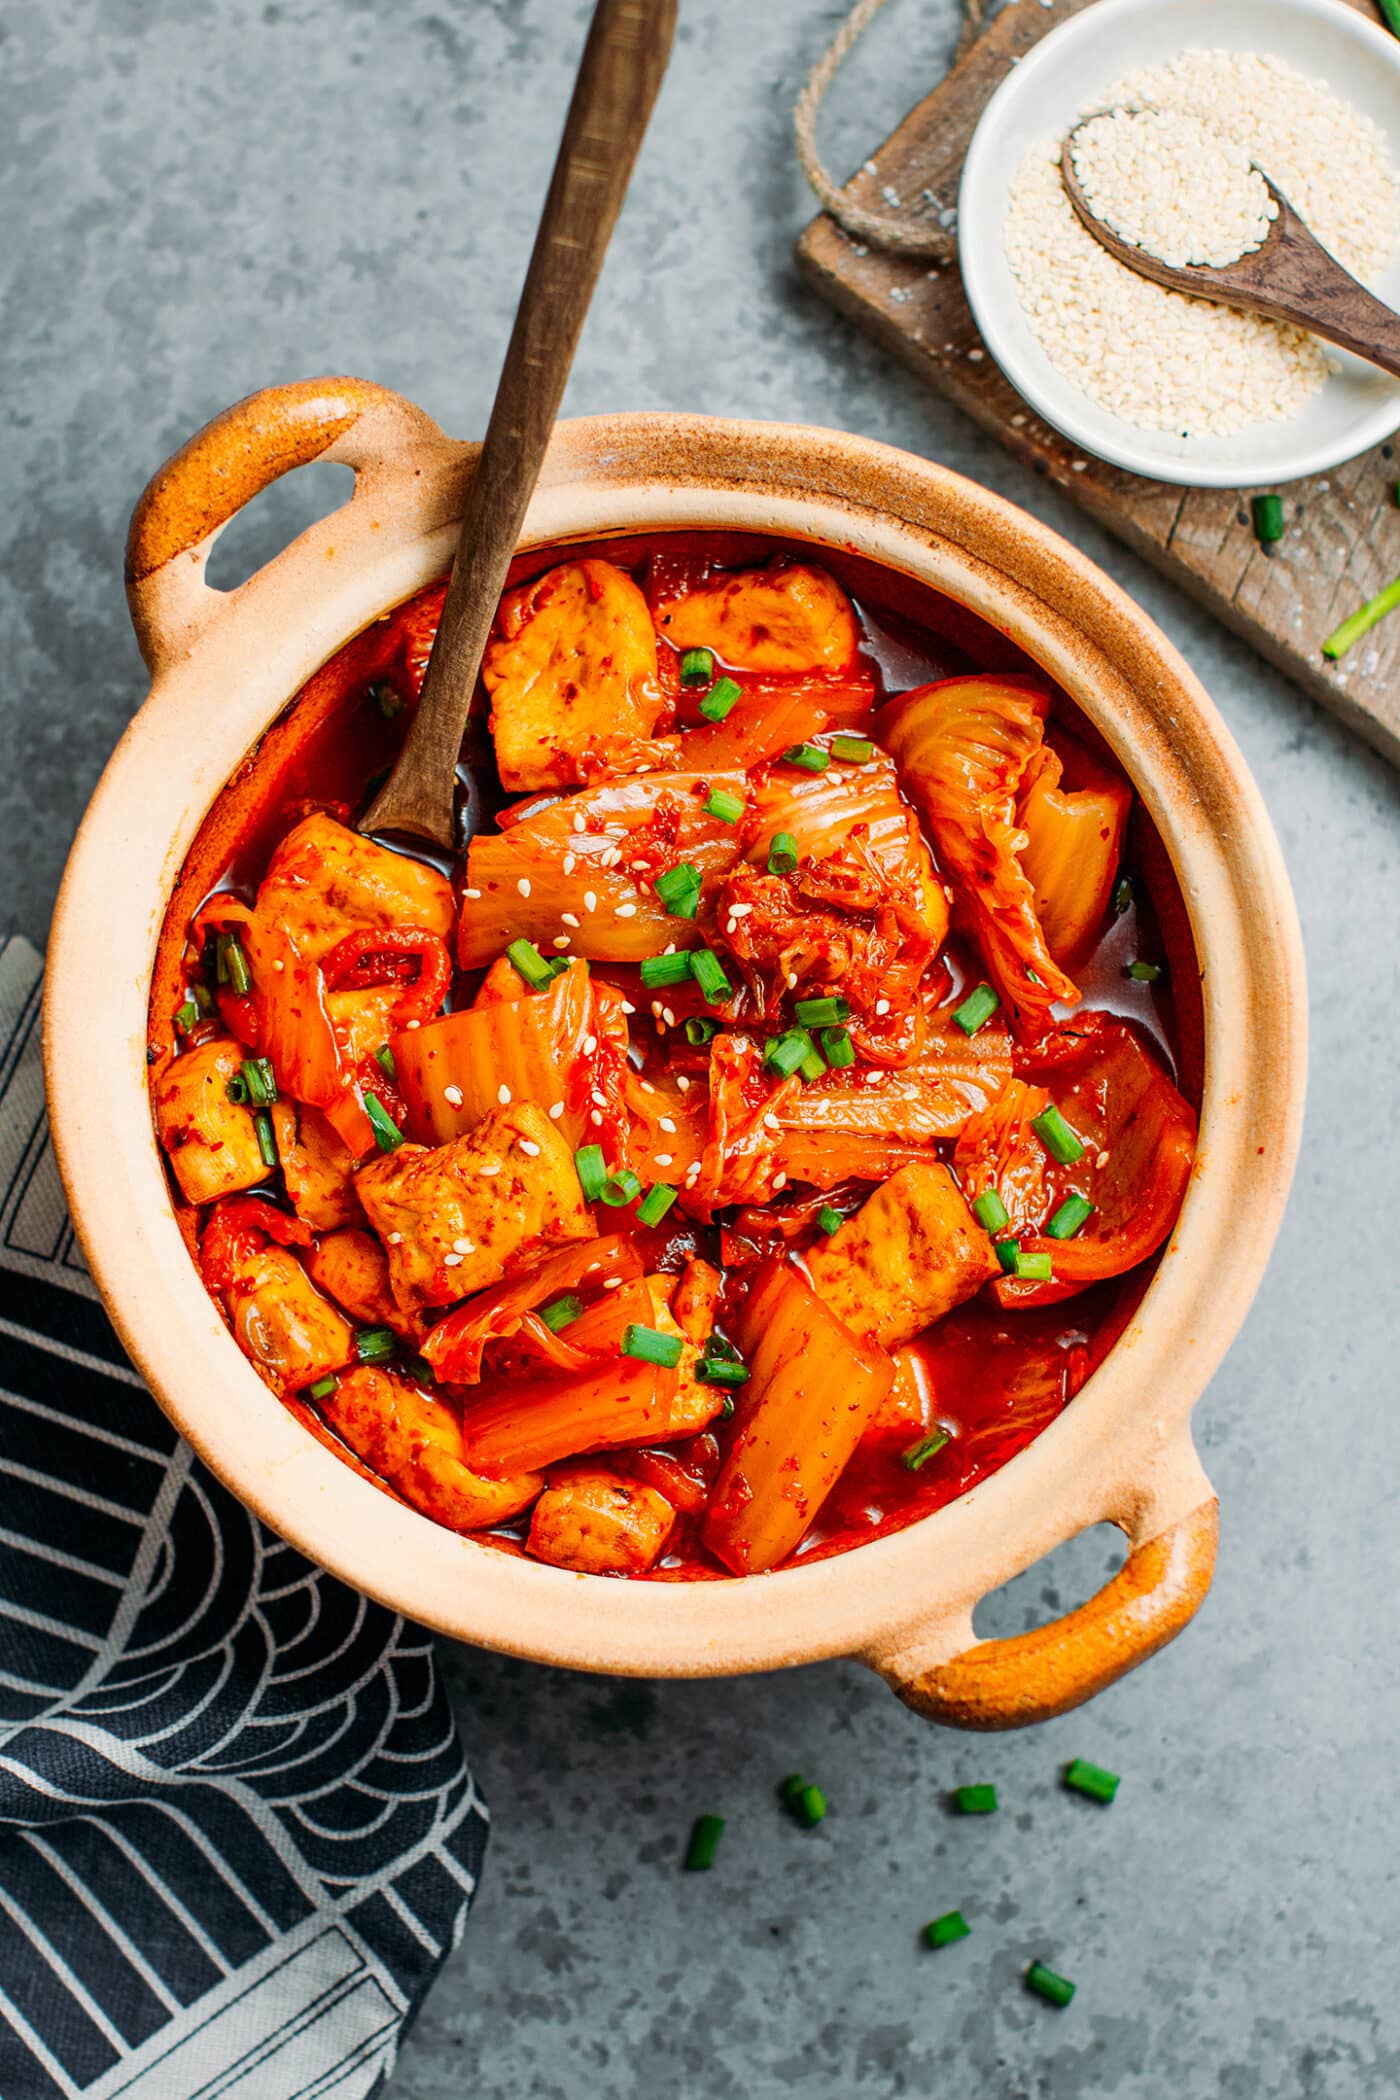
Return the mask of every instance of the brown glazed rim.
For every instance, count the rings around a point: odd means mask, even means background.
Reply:
[[[879,1669],[917,1711],[968,1727],[1014,1726],[1075,1705],[1175,1635],[1205,1595],[1214,1561],[1215,1501],[1191,1444],[1188,1415],[1247,1311],[1277,1229],[1297,1148],[1305,1071],[1303,963],[1294,905],[1268,817],[1230,736],[1181,657],[1130,599],[1072,547],[1022,511],[938,466],[866,440],[823,430],[654,414],[599,417],[559,425],[527,522],[524,547],[625,531],[733,528],[848,549],[945,592],[1009,635],[1065,687],[1121,756],[1175,864],[1202,968],[1207,1060],[1198,1164],[1175,1234],[1132,1324],[1068,1410],[1012,1462],[942,1511],[844,1555],[743,1582],[627,1583],[565,1573],[448,1533],[356,1477],[283,1410],[239,1354],[183,1250],[152,1135],[144,1082],[145,998],[163,908],[192,837],[226,777],[287,699],[338,646],[446,567],[475,449],[451,443],[419,409],[361,380],[324,379],[255,394],[199,433],[156,477],[134,514],[127,566],[133,619],[153,677],[151,694],[107,767],[73,849],[53,928],[46,1005],[46,1059],[54,1140],[77,1231],[117,1330],[164,1409],[212,1470],[283,1537],[359,1588],[446,1634],[549,1663],[642,1675],[719,1675],[854,1654]],[[280,472],[318,456],[355,468],[354,496],[231,594],[203,582],[206,555],[228,515]],[[1106,1519],[1123,1529],[1132,1548],[1123,1569],[1080,1611],[1010,1641],[976,1643],[970,1617],[977,1600],[1081,1528]]]

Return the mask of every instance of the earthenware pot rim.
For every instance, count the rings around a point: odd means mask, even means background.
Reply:
[[[154,674],[152,690],[103,775],[73,849],[51,938],[45,1048],[53,1135],[78,1237],[120,1335],[162,1406],[213,1472],[281,1536],[365,1592],[448,1635],[555,1664],[644,1675],[709,1675],[763,1669],[840,1654],[937,1659],[967,1647],[974,1602],[1068,1536],[1102,1519],[1148,1541],[1210,1498],[1190,1440],[1188,1414],[1244,1317],[1278,1226],[1298,1140],[1305,1062],[1302,951],[1289,886],[1269,821],[1233,741],[1186,663],[1124,592],[1049,528],[943,467],[858,437],[802,427],[655,414],[600,416],[560,424],[527,523],[524,545],[668,528],[731,528],[849,549],[942,590],[1008,633],[1069,691],[1125,761],[1176,865],[1202,966],[1207,1048],[1200,1162],[1168,1253],[1128,1331],[1068,1409],[1013,1462],[935,1516],[850,1552],[749,1581],[623,1583],[569,1574],[449,1533],[358,1479],[284,1410],[239,1354],[183,1249],[151,1131],[145,1084],[146,997],[162,911],[193,835],[223,781],[291,695],[341,644],[445,569],[474,448],[452,444],[409,404],[365,388],[366,407],[318,454],[356,466],[356,494],[233,594],[209,593],[202,577],[213,531],[134,584],[134,612]]]

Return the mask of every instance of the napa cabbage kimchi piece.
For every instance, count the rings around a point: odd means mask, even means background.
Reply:
[[[578,1575],[664,1579],[750,1577],[844,1549],[931,1512],[1010,1457],[1067,1405],[1128,1322],[1178,1218],[1195,1159],[1196,1117],[1173,1075],[1174,987],[1136,858],[1133,790],[1104,745],[1038,675],[960,669],[937,638],[905,628],[894,669],[839,563],[673,535],[534,563],[503,597],[481,675],[498,803],[450,865],[355,829],[412,718],[443,597],[435,588],[355,640],[312,683],[231,782],[193,848],[161,937],[151,999],[151,1101],[180,1224],[203,1279],[258,1380],[366,1480],[450,1529]]]

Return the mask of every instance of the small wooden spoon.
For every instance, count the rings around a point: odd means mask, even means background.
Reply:
[[[1296,325],[1400,376],[1400,316],[1367,290],[1328,253],[1263,169],[1256,169],[1279,208],[1259,248],[1226,265],[1171,265],[1121,237],[1090,206],[1073,165],[1073,146],[1079,125],[1064,140],[1060,160],[1063,185],[1075,212],[1088,231],[1114,257],[1138,273],[1166,287]]]
[[[359,824],[360,832],[404,832],[455,848],[454,792],[459,754],[486,641],[559,406],[592,293],[669,55],[676,20],[676,0],[597,0],[485,439],[466,502],[452,576],[415,716],[393,772]]]

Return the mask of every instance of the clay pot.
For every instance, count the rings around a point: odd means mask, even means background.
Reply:
[[[361,1590],[450,1636],[557,1665],[658,1677],[738,1673],[849,1655],[867,1661],[920,1713],[971,1728],[1014,1726],[1065,1710],[1116,1678],[1180,1631],[1209,1587],[1217,1506],[1191,1442],[1189,1415],[1250,1305],[1280,1219],[1298,1139],[1305,1069],[1305,990],[1296,914],[1270,822],[1228,732],[1182,658],[1132,602],[1079,552],[1021,511],[940,467],[868,441],[827,431],[662,415],[599,417],[560,425],[527,521],[524,545],[655,528],[746,529],[853,551],[956,600],[1008,635],[1062,685],[1115,749],[1160,833],[1187,905],[1202,980],[1205,1066],[1199,1160],[1175,1234],[1131,1326],[1073,1402],[1030,1446],[962,1499],[902,1531],[835,1557],[744,1582],[632,1583],[571,1574],[455,1536],[359,1479],[285,1411],[240,1355],[191,1264],[175,1222],[148,1110],[144,1059],[148,984],[161,916],[191,838],[233,768],[304,680],[348,638],[448,567],[474,449],[451,442],[414,406],[365,382],[335,379],[264,391],[217,418],[162,469],[136,507],[129,547],[130,606],[153,686],[100,781],[69,860],[50,949],[45,1043],[53,1136],[80,1242],[122,1340],[169,1417],[218,1476],[284,1538]],[[207,588],[204,562],[217,531],[263,485],[310,459],[344,460],[357,472],[353,497],[234,592]],[[1010,1640],[976,1643],[970,1618],[976,1601],[1071,1535],[1103,1519],[1127,1534],[1129,1559],[1091,1602],[1044,1628]]]

